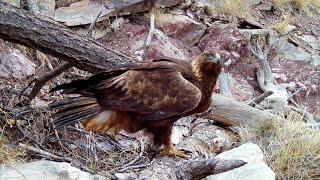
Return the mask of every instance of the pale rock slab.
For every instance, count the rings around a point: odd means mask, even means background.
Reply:
[[[82,171],[76,167],[72,167],[70,163],[60,162],[56,162],[44,160],[37,161],[28,163],[18,164],[7,166],[0,166],[0,179],[21,179],[44,180],[42,179],[51,180],[104,180],[107,178],[97,175],[91,175],[90,173]]]
[[[216,156],[224,160],[239,159],[248,162],[247,164],[241,167],[222,173],[206,177],[207,180],[257,180],[275,180],[275,173],[268,167],[264,161],[264,156],[262,151],[258,145],[252,143],[248,143],[242,145],[238,147],[222,153]]]

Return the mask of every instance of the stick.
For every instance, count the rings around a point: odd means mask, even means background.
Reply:
[[[25,92],[25,90],[29,87],[34,83],[35,83],[33,88],[28,97],[30,100],[36,97],[36,96],[39,92],[45,83],[51,79],[59,75],[63,72],[69,69],[73,66],[71,63],[64,63],[60,65],[57,68],[50,72],[49,72],[38,78],[35,78],[29,82],[29,83],[23,90],[22,88],[21,94]]]
[[[72,159],[70,158],[65,157],[61,157],[46,151],[36,148],[32,146],[21,143],[19,143],[18,146],[24,149],[26,149],[30,151],[41,155],[45,157],[48,157],[54,160],[63,161],[72,162]]]
[[[96,23],[100,16],[102,12],[101,10],[100,12],[97,16],[92,22],[89,27],[88,32],[88,36],[91,37],[92,37],[92,32]]]
[[[154,35],[155,25],[155,15],[153,14],[151,14],[150,19],[150,29],[146,40],[146,44],[143,57],[143,60],[146,60],[148,57],[148,52],[152,41],[153,33]]]
[[[140,139],[140,143],[141,147],[140,145],[141,149],[139,155],[135,157],[132,161],[125,165],[119,170],[117,171],[119,172],[123,172],[131,166],[135,164],[142,156],[144,152],[144,143],[142,139]]]
[[[248,103],[246,103],[250,106],[254,107],[262,101],[267,97],[273,94],[273,92],[269,91],[267,91],[263,93],[257,97],[253,99]]]

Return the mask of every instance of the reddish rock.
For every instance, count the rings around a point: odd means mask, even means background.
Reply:
[[[182,41],[188,45],[193,45],[199,42],[200,38],[204,35],[207,27],[203,24],[196,21],[192,19],[187,16],[181,15],[165,14],[161,14],[156,16],[156,24],[157,28],[164,32],[166,34],[171,37],[176,38]]]
[[[148,35],[149,29],[143,26],[139,25],[134,25],[129,23],[125,23],[122,29],[114,35],[107,37],[107,36],[98,40],[107,46],[112,49],[123,53],[128,56],[136,58],[140,60],[144,53],[147,35]],[[200,54],[200,50],[196,47],[191,48],[191,47],[186,45],[178,39],[174,39],[157,30],[157,33],[154,34],[151,45],[150,44],[148,59],[170,58],[186,60],[190,60],[194,56]]]
[[[219,50],[220,54],[221,53],[225,60],[229,59],[233,62],[234,62],[240,58],[240,57],[244,52],[244,47],[245,41],[243,37],[237,29],[230,27],[228,27],[222,28],[218,26],[214,26],[210,27],[207,34],[202,38],[198,44],[199,48],[203,51],[211,49]]]
[[[9,49],[1,46],[1,41],[0,43],[0,78],[4,78],[8,79],[12,78],[19,79],[23,79],[34,74],[36,65],[31,61],[23,54],[18,50],[16,49]]]

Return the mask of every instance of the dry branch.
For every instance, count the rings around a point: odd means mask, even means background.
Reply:
[[[36,148],[32,146],[21,143],[19,143],[19,147],[24,148],[22,149],[26,149],[34,153],[36,153],[44,157],[45,157],[55,160],[59,161],[63,161],[72,162],[72,159],[64,157],[61,157],[46,151]]]
[[[94,73],[111,68],[123,63],[132,62],[133,60],[113,50],[107,48],[93,39],[78,35],[60,24],[50,19],[40,15],[34,15],[26,11],[22,10],[1,1],[0,6],[0,38],[16,43],[22,44],[28,47],[37,49],[43,52],[74,64],[77,68]]]
[[[201,117],[212,119],[223,124],[228,125],[255,125],[258,123],[260,123],[270,119],[271,118],[276,118],[277,116],[273,114],[266,112],[250,106],[242,102],[239,102],[229,97],[219,94],[213,94],[212,99],[213,103],[210,109],[207,113],[202,114]]]
[[[38,93],[46,82],[55,77],[59,75],[63,72],[67,70],[73,66],[71,63],[64,63],[62,64],[52,71],[38,78],[35,78],[31,81],[29,83],[22,91],[21,93],[22,93],[29,87],[34,83],[34,86],[32,90],[28,96],[29,99],[33,99]]]

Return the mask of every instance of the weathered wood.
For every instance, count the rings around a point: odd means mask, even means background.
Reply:
[[[277,118],[277,116],[273,114],[258,109],[250,106],[242,102],[237,101],[229,97],[219,94],[213,94],[212,99],[213,102],[211,107],[209,111],[200,116],[205,118],[212,119],[226,125],[255,125],[255,124],[263,122],[271,118]]]
[[[22,44],[28,47],[37,49],[43,52],[72,63],[76,67],[93,73],[108,69],[120,64],[132,61],[131,59],[124,56],[122,54],[105,47],[91,38],[81,36],[74,33],[70,30],[58,23],[37,13],[36,16],[26,11],[22,10],[1,1],[0,6],[0,38],[9,41]]]

